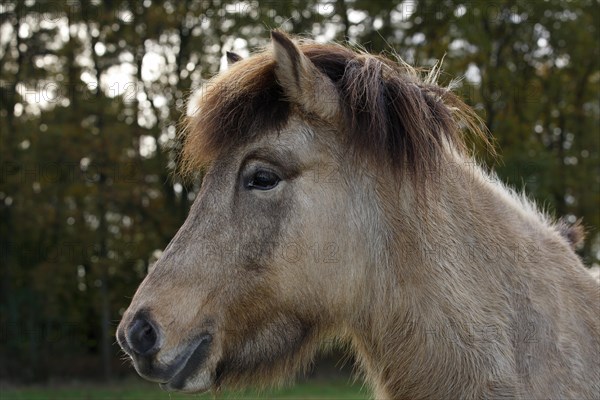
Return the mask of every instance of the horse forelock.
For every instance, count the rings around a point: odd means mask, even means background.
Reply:
[[[489,146],[486,132],[475,112],[447,88],[442,87],[431,81],[431,75],[439,75],[439,70],[426,76],[402,61],[397,62],[378,55],[372,55],[335,44],[320,44],[312,42],[301,42],[297,48],[327,77],[334,83],[339,95],[341,114],[339,120],[333,122],[342,133],[340,137],[351,153],[360,157],[365,156],[379,163],[383,160],[393,167],[407,171],[410,176],[418,179],[438,166],[446,145],[464,154],[466,147],[463,129]],[[195,113],[187,118],[181,138],[182,144],[180,171],[185,175],[195,173],[227,149],[256,140],[262,134],[282,129],[298,107],[294,107],[276,78],[276,64],[271,50],[266,49],[244,60],[238,61],[227,71],[214,77],[204,89]]]

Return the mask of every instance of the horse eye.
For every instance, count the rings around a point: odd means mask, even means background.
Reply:
[[[270,171],[266,170],[257,170],[248,181],[246,185],[247,189],[268,190],[272,189],[277,186],[281,179],[274,173]]]

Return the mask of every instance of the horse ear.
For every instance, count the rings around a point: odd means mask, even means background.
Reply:
[[[242,57],[236,53],[227,51],[226,54],[226,55],[228,66],[230,66],[235,63],[243,59],[242,58]]]
[[[340,110],[340,98],[335,84],[311,62],[308,57],[304,55],[298,46],[283,32],[275,30],[271,32],[274,59],[277,65],[275,72],[278,81],[289,100],[297,104],[305,111],[316,114],[325,119],[331,119],[337,116]]]

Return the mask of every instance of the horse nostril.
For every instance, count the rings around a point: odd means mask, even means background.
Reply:
[[[128,334],[128,342],[132,349],[137,355],[144,356],[155,354],[159,350],[158,345],[158,331],[150,320],[143,316],[139,316],[131,323]]]

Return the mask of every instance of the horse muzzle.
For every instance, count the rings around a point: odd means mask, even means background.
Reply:
[[[197,391],[207,390],[212,382],[210,374],[206,371],[198,373],[208,357],[212,341],[212,335],[206,332],[195,336],[184,345],[166,352],[162,347],[164,341],[164,334],[157,323],[152,320],[148,313],[142,311],[137,313],[128,324],[121,324],[117,331],[117,340],[124,352],[130,356],[139,375],[150,381],[159,383],[164,390]]]

